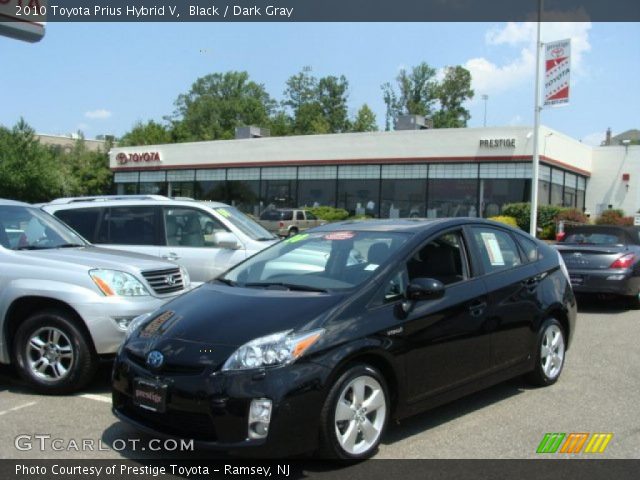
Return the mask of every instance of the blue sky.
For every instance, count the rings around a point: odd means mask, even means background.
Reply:
[[[534,24],[478,23],[402,23],[338,23],[334,24],[276,23],[231,24],[227,23],[49,23],[44,39],[35,45],[0,37],[0,125],[11,126],[22,116],[40,133],[63,134],[82,130],[88,138],[105,133],[123,135],[137,120],[160,119],[173,111],[173,102],[179,94],[187,91],[196,78],[214,72],[245,70],[277,99],[281,99],[286,79],[308,64],[317,76],[345,74],[350,83],[350,111],[353,115],[365,101],[372,107],[382,128],[384,121],[384,106],[380,84],[394,79],[401,67],[409,67],[424,61],[437,68],[460,64],[472,70],[476,98],[468,104],[472,117],[468,126],[482,126],[484,109],[481,94],[488,94],[488,126],[532,124],[533,112]],[[632,128],[640,128],[640,49],[640,23],[547,23],[542,25],[543,40],[571,38],[574,57],[571,106],[543,110],[542,123],[589,143],[599,143],[608,126],[616,133]]]

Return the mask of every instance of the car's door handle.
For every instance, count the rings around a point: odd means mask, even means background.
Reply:
[[[485,312],[484,311],[487,306],[487,302],[483,301],[473,301],[469,306],[469,310],[472,316],[476,317],[481,315]]]
[[[180,256],[173,252],[169,252],[168,254],[162,255],[162,258],[172,261],[174,261],[180,259]]]

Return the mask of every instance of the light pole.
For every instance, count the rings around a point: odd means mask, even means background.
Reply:
[[[540,34],[542,18],[543,4],[543,0],[538,0],[538,16],[536,40],[535,48],[536,52],[535,83],[534,108],[533,150],[532,161],[532,178],[530,218],[530,234],[535,237],[537,233],[537,218],[538,196],[539,160],[539,135],[540,113],[541,110],[539,97],[540,95],[540,61],[541,47]]]
[[[481,97],[484,102],[484,127],[486,127],[487,123],[487,102],[489,97],[487,94],[483,94]]]

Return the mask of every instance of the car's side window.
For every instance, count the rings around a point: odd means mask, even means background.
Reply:
[[[155,207],[127,207],[113,207],[108,209],[104,216],[98,237],[97,243],[107,243],[123,245],[154,245],[156,242]]]
[[[527,238],[522,235],[516,235],[518,241],[522,249],[525,254],[525,257],[528,262],[536,262],[539,258],[538,249],[538,245],[532,240]]]
[[[519,266],[522,262],[518,249],[512,237],[506,232],[497,229],[484,227],[472,227],[472,236],[480,255],[480,259],[485,273],[491,273]]]
[[[297,211],[296,214],[296,220],[305,220],[305,216],[303,211]]]
[[[405,291],[408,284],[408,280],[407,273],[405,268],[403,268],[394,275],[390,280],[385,290],[384,294],[384,298],[385,302],[393,301],[403,297]]]
[[[217,247],[214,238],[215,233],[228,231],[215,217],[214,217],[198,210],[190,208],[171,208],[165,207],[163,210],[165,237],[166,246],[205,247]]]
[[[64,222],[90,242],[96,242],[96,229],[102,209],[100,208],[84,208],[82,209],[59,210],[54,213],[55,216]]]
[[[465,279],[467,275],[465,265],[466,265],[462,233],[458,231],[446,233],[435,239],[431,240],[426,244],[411,258],[407,264],[407,269],[409,280],[410,281],[416,278],[429,278],[438,280],[446,285],[452,284],[461,281]]]
[[[317,217],[313,214],[310,212],[306,212],[306,216],[307,220],[317,220]]]

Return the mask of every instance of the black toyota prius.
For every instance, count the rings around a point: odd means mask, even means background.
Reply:
[[[390,420],[406,417],[521,374],[537,386],[551,385],[558,380],[575,327],[576,303],[563,261],[555,250],[520,231],[497,223],[474,218],[345,222],[323,226],[289,238],[261,252],[213,280],[163,306],[160,310],[134,320],[115,362],[113,374],[113,410],[119,418],[149,432],[196,440],[196,444],[227,450],[240,449],[280,456],[318,450],[323,457],[359,459],[374,454]]]

